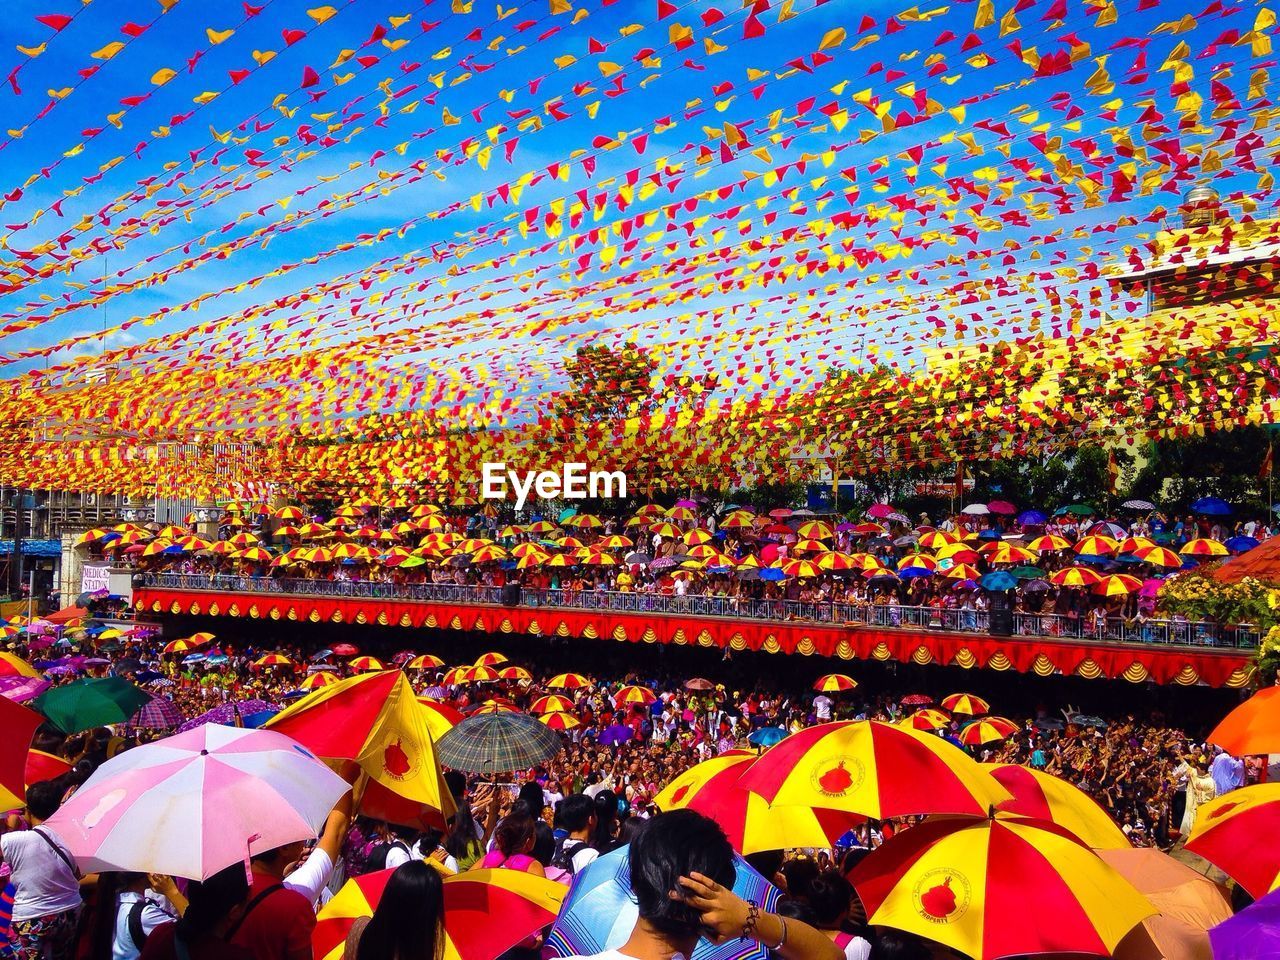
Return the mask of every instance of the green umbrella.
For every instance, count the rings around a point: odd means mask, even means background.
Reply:
[[[57,727],[65,733],[72,734],[107,724],[122,722],[133,716],[150,698],[146,693],[133,684],[119,677],[83,678],[65,685],[49,689],[35,701],[35,706]]]
[[[472,715],[445,733],[437,743],[439,761],[443,764],[459,771],[490,776],[495,774],[523,770],[546,761],[557,754],[563,747],[560,735],[533,717],[520,713],[500,712]]]
[[[1039,568],[1034,566],[1025,565],[1014,568],[1010,571],[1015,578],[1022,579],[1037,579],[1045,576],[1045,572]]]

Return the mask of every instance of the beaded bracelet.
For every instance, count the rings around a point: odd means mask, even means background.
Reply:
[[[748,916],[743,925],[739,939],[744,940],[755,937],[754,936],[760,913],[758,906],[755,901],[747,901],[748,911]]]

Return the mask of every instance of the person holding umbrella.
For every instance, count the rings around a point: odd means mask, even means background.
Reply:
[[[68,960],[73,954],[78,922],[82,907],[78,875],[72,858],[63,840],[43,823],[56,812],[61,802],[61,791],[56,780],[33,784],[26,790],[26,808],[30,829],[10,832],[0,837],[0,857],[11,869],[10,880],[15,889],[12,911],[12,933],[11,946],[15,960]]]
[[[844,953],[834,942],[808,924],[763,911],[731,892],[736,874],[732,847],[717,823],[695,811],[684,809],[661,814],[646,823],[629,845],[629,865],[632,892],[640,913],[629,939],[619,949],[600,952],[591,957],[570,957],[565,960],[660,960],[677,956],[690,957],[703,936],[717,943],[737,938],[755,940],[784,960],[842,960]]]

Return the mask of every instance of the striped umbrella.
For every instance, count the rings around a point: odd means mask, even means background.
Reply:
[[[1092,593],[1104,596],[1120,596],[1135,592],[1142,588],[1142,581],[1135,577],[1123,574],[1113,574],[1104,577],[1092,587]]]
[[[475,715],[467,718],[442,737],[437,745],[440,762],[453,769],[485,776],[525,769],[545,762],[561,751],[563,745],[559,735],[532,717],[520,713],[502,712]]]
[[[745,855],[767,850],[802,847],[825,848],[863,819],[859,814],[795,805],[772,805],[740,784],[738,779],[758,759],[754,751],[733,750],[697,764],[672,780],[653,800],[661,810],[694,809],[720,824],[734,849]]]
[[[1002,803],[998,809],[1012,815],[1050,821],[1068,830],[1090,847],[1096,849],[1130,849],[1129,841],[1103,808],[1083,791],[1066,781],[1047,773],[1016,764],[992,764],[987,766],[994,777],[1013,794],[1013,799]]]
[[[361,656],[353,659],[349,662],[350,669],[356,672],[365,672],[380,671],[386,669],[385,665],[382,661],[375,657],[369,656]]]
[[[270,668],[294,666],[294,661],[288,657],[282,654],[267,654],[252,663],[252,667],[257,668]]]
[[[1003,741],[1018,731],[1018,726],[1006,718],[991,716],[967,724],[960,733],[959,739],[967,746],[980,746],[990,743]]]
[[[0,677],[16,676],[30,678],[35,678],[40,676],[39,672],[23,659],[13,654],[5,652],[0,652]]]
[[[657,696],[649,688],[636,685],[628,685],[620,688],[614,695],[615,704],[623,703],[638,704],[651,704],[657,700]]]
[[[1229,551],[1225,545],[1214,539],[1202,538],[1204,539],[1193,539],[1182,546],[1179,552],[1185,556],[1195,556],[1206,557],[1227,555]]]
[[[424,670],[437,669],[444,666],[444,661],[433,655],[424,654],[414,658],[406,665],[406,669],[411,670]]]
[[[582,675],[577,673],[563,673],[553,677],[546,685],[548,689],[577,689],[591,686],[589,679]]]
[[[1273,841],[1280,831],[1280,782],[1256,784],[1236,789],[1212,800],[1197,809],[1194,824],[1185,848],[1220,868],[1257,900],[1280,886],[1280,846]]]
[[[332,685],[339,682],[339,677],[331,672],[325,671],[320,671],[306,677],[299,685],[299,689],[309,691]]]
[[[532,681],[532,676],[528,670],[522,667],[516,666],[509,666],[500,669],[497,671],[499,679],[510,681]]]
[[[508,658],[503,654],[498,652],[488,652],[479,656],[474,663],[474,666],[481,667],[494,667],[499,666],[508,662]]]
[[[1064,538],[1054,535],[1045,535],[1040,537],[1035,538],[1027,543],[1027,549],[1038,552],[1048,552],[1069,549],[1072,543]]]
[[[843,571],[859,569],[859,564],[851,555],[836,551],[828,551],[818,555],[815,562],[820,569],[826,571]]]
[[[947,714],[937,709],[928,708],[917,710],[903,720],[901,724],[916,730],[931,731],[947,728],[950,724],[951,720]]]
[[[857,865],[851,879],[867,911],[869,923],[923,936],[974,960],[997,960],[1013,956],[1067,953],[1108,957],[1128,932],[1157,911],[1131,884],[1068,831],[1051,823],[998,816],[972,820],[932,819],[895,836]]]
[[[581,721],[572,713],[559,711],[553,711],[541,715],[538,720],[552,729],[564,731],[573,729],[581,725]]]
[[[534,701],[530,708],[531,713],[539,714],[553,712],[574,712],[575,704],[570,698],[559,695],[552,694],[543,696]]]
[[[988,702],[975,695],[963,693],[946,696],[939,705],[950,712],[974,716],[978,716],[988,713],[990,708]]]
[[[631,892],[629,847],[623,846],[596,859],[576,876],[568,897],[546,941],[544,957],[590,956],[619,948],[628,940],[638,918],[638,908]],[[775,911],[781,894],[744,860],[736,858],[733,892],[743,899],[756,904],[763,911]],[[768,960],[768,950],[754,940],[731,937],[719,945],[701,938],[690,955],[690,960]]]
[[[492,960],[554,921],[569,890],[564,884],[518,871],[495,869],[469,871],[443,878],[443,944],[438,960]],[[357,917],[371,917],[395,869],[389,869],[363,875],[347,881],[335,896],[319,911],[311,938],[314,960],[342,960],[346,938]]]
[[[1087,536],[1079,541],[1073,547],[1075,553],[1091,555],[1110,555],[1116,552],[1118,541],[1111,537],[1103,535]]]
[[[418,697],[417,701],[422,709],[422,716],[433,741],[438,741],[441,737],[464,719],[462,713],[452,706],[427,697]]]
[[[985,815],[992,806],[1009,798],[1008,792],[962,750],[936,736],[877,721],[846,721],[819,725],[796,732],[769,750],[742,775],[742,785],[776,805],[795,804],[841,810],[879,819],[929,813]]]
[[[810,560],[793,559],[785,562],[782,566],[783,573],[790,577],[808,579],[821,576],[823,571],[817,564]]]
[[[129,725],[136,728],[158,730],[167,730],[176,728],[184,719],[181,711],[170,698],[162,696],[153,696],[129,719]]]
[[[843,674],[834,673],[820,676],[813,686],[814,691],[825,692],[843,692],[852,690],[857,687],[857,682],[852,678]]]
[[[925,549],[932,550],[937,550],[946,546],[956,544],[958,541],[956,537],[951,534],[944,531],[933,530],[925,532],[919,539],[919,545]]]
[[[466,677],[466,682],[492,682],[499,679],[499,672],[492,667],[479,665],[469,668]]]
[[[1050,582],[1058,586],[1079,587],[1092,587],[1101,581],[1101,575],[1086,567],[1073,566],[1054,571],[1048,578]]]

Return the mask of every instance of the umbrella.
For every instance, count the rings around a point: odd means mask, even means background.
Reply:
[[[7,698],[0,698],[0,725],[6,733],[0,748],[0,809],[9,810],[22,806],[25,801],[25,787],[28,782],[38,782],[27,779],[31,740],[43,721],[39,714]]]
[[[748,742],[755,746],[764,748],[771,747],[786,738],[788,732],[779,727],[764,727],[754,730],[748,737]]]
[[[1155,848],[1097,849],[1098,855],[1134,886],[1159,911],[1158,915],[1148,918],[1125,938],[1114,953],[1117,960],[1155,960],[1159,958],[1208,958],[1211,952],[1209,929],[1231,917],[1232,908],[1224,888],[1190,867]]]
[[[1222,543],[1216,540],[1207,538],[1197,538],[1189,541],[1180,548],[1179,553],[1184,556],[1196,556],[1200,557],[1213,556],[1224,556],[1228,554],[1228,548]]]
[[[553,712],[573,712],[575,705],[570,698],[556,694],[540,696],[530,707],[530,712],[537,714]]]
[[[175,703],[167,697],[153,696],[130,718],[129,725],[137,728],[159,730],[168,730],[176,727],[183,721],[183,715]]]
[[[987,508],[990,513],[1006,515],[1012,515],[1017,513],[1017,508],[1012,502],[996,500],[988,503]]]
[[[801,847],[830,847],[834,841],[862,820],[860,816],[844,812],[798,806],[773,806],[739,784],[740,775],[756,760],[755,752],[734,750],[697,764],[673,779],[653,800],[661,810],[692,809],[716,821],[724,830],[734,850],[745,855],[767,850]]]
[[[984,764],[999,782],[1012,793],[1013,799],[999,805],[999,809],[1007,814],[1053,822],[1066,829],[1093,849],[1130,849],[1129,841],[1104,809],[1083,791],[1063,779],[1029,767],[1015,764]]]
[[[1019,729],[1017,725],[1005,718],[994,716],[989,716],[972,722],[966,725],[961,732],[959,740],[966,746],[982,746],[990,743],[999,742],[1013,735]]]
[[[1158,546],[1142,547],[1133,554],[1141,561],[1156,566],[1175,569],[1182,567],[1183,560],[1178,554],[1167,548]]]
[[[709,680],[699,677],[695,677],[685,682],[684,687],[686,690],[697,691],[710,691],[714,689],[714,685]]]
[[[581,722],[573,713],[558,711],[551,711],[538,716],[538,720],[550,728],[556,730],[570,730],[581,726]]]
[[[942,700],[940,705],[945,709],[953,713],[963,714],[971,716],[979,716],[989,712],[989,704],[981,698],[971,694],[961,693],[947,696]]]
[[[1004,591],[1015,588],[1017,584],[1017,578],[1010,572],[1001,570],[985,574],[980,578],[979,583],[984,589],[992,591]]]
[[[1230,551],[1234,553],[1243,553],[1253,549],[1258,546],[1259,542],[1257,539],[1249,536],[1239,535],[1241,536],[1234,536],[1224,541],[1224,546]]]
[[[934,703],[934,698],[924,694],[918,693],[905,696],[900,699],[899,703],[904,706],[913,706],[917,707],[930,705]]]
[[[795,804],[847,811],[878,819],[928,813],[985,814],[991,806],[1010,798],[1008,792],[963,751],[935,736],[876,721],[845,721],[818,725],[795,733],[768,751],[742,775],[742,785],[774,804]]]
[[[1048,516],[1041,511],[1033,510],[1027,510],[1018,515],[1017,522],[1022,526],[1037,526],[1045,524],[1048,520]]]
[[[1280,847],[1270,842],[1262,842],[1262,838],[1274,837],[1280,828],[1280,781],[1242,787],[1215,798],[1197,809],[1194,823],[1185,848],[1220,868],[1257,900],[1280,885]]]
[[[923,731],[935,731],[947,728],[951,722],[951,718],[945,713],[939,710],[931,708],[919,709],[900,721],[900,725],[906,726],[911,729]]]
[[[386,669],[385,665],[382,661],[375,657],[369,656],[361,656],[351,660],[348,665],[352,671],[359,672],[365,672],[382,671]]]
[[[632,742],[635,738],[635,731],[629,726],[621,724],[613,724],[602,731],[597,742],[602,746],[612,746]]]
[[[1139,511],[1151,511],[1156,509],[1155,504],[1144,500],[1135,499],[1125,501],[1120,505],[1125,509]]]
[[[24,660],[11,653],[0,652],[0,677],[7,677],[14,676],[28,678],[35,678],[39,676],[39,672]]]
[[[441,738],[437,746],[441,762],[454,769],[487,776],[521,770],[543,763],[560,752],[563,746],[559,735],[532,717],[523,714],[503,712],[475,715],[464,720]]]
[[[527,669],[517,666],[508,666],[498,670],[498,678],[503,680],[514,681],[532,681],[532,675]]]
[[[1235,756],[1243,756],[1280,753],[1280,686],[1267,686],[1231,711],[1213,730],[1207,737],[1208,742],[1218,745]]]
[[[591,686],[590,680],[586,677],[580,674],[574,673],[563,673],[553,677],[546,685],[548,689],[578,689]]]
[[[1078,503],[1065,506],[1056,511],[1054,515],[1067,514],[1078,516],[1089,516],[1097,513],[1092,507],[1086,504]]]
[[[201,880],[254,854],[318,835],[332,809],[350,786],[295,741],[279,734],[210,724],[123,752],[103,764],[48,822],[85,871],[118,870],[161,873]]]
[[[496,652],[489,652],[479,656],[473,665],[477,667],[496,667],[508,662],[508,658],[503,654]]]
[[[1124,935],[1157,911],[1132,885],[1068,832],[1048,822],[996,817],[973,820],[930,820],[897,835],[858,864],[851,877],[872,925],[887,926],[926,937],[975,960],[995,960],[1009,956],[1065,953],[1110,956]]]
[[[179,733],[210,723],[223,725],[240,726],[244,717],[268,710],[275,710],[277,705],[259,699],[246,700],[221,704],[198,716],[185,721],[177,728]]]
[[[51,688],[38,697],[34,704],[56,726],[65,733],[72,734],[103,725],[125,721],[150,700],[149,695],[133,684],[119,677],[79,679],[63,686]]]
[[[412,658],[405,667],[409,670],[422,670],[437,669],[444,666],[444,661],[437,657],[429,654],[425,654]]]
[[[1229,515],[1232,511],[1231,506],[1225,501],[1217,497],[1207,496],[1196,500],[1191,505],[1191,510],[1196,513],[1213,516],[1222,516]]]
[[[657,696],[649,688],[636,685],[628,685],[620,688],[614,695],[614,703],[651,704],[657,701]]]
[[[1092,587],[1101,581],[1101,576],[1094,571],[1085,567],[1073,566],[1054,571],[1049,577],[1049,582],[1057,586],[1078,587]]]
[[[963,514],[977,516],[986,515],[991,512],[986,504],[976,503],[965,506],[961,511]]]
[[[429,697],[417,697],[417,701],[421,708],[421,712],[433,741],[437,741],[447,732],[463,720],[463,714],[455,708],[448,704],[437,701]]]
[[[318,672],[310,674],[299,685],[299,689],[305,691],[309,691],[331,685],[339,682],[339,677],[335,674],[323,670]]]
[[[515,870],[495,869],[469,871],[443,878],[443,923],[444,941],[439,960],[492,960],[554,921],[568,892],[566,885]],[[318,960],[343,960],[345,941],[355,919],[372,915],[395,869],[388,869],[356,877],[346,882],[336,895],[318,912],[312,938],[313,955]]]
[[[819,678],[813,685],[814,690],[822,692],[841,692],[853,690],[858,686],[856,681],[844,674],[828,674]]]
[[[357,647],[349,643],[339,643],[332,648],[331,653],[337,656],[345,657],[356,656],[359,651]]]
[[[1273,960],[1280,955],[1280,892],[1273,892],[1260,899],[1236,915],[1213,927],[1209,932],[1214,960]]]
[[[638,918],[638,909],[631,893],[629,846],[623,846],[596,859],[576,876],[568,898],[546,942],[544,956],[557,957],[586,956],[621,947],[628,939]],[[732,890],[741,898],[757,904],[762,911],[770,912],[776,909],[780,893],[741,858],[735,860],[736,877]],[[732,938],[717,946],[704,939],[699,941],[689,960],[767,960],[768,952],[755,941]]]
[[[39,697],[43,692],[51,688],[52,684],[48,680],[15,676],[0,677],[0,696],[17,703],[23,703]]]
[[[70,762],[60,757],[36,749],[32,749],[27,752],[24,776],[25,783],[29,785],[57,778],[69,772],[72,768]]]

